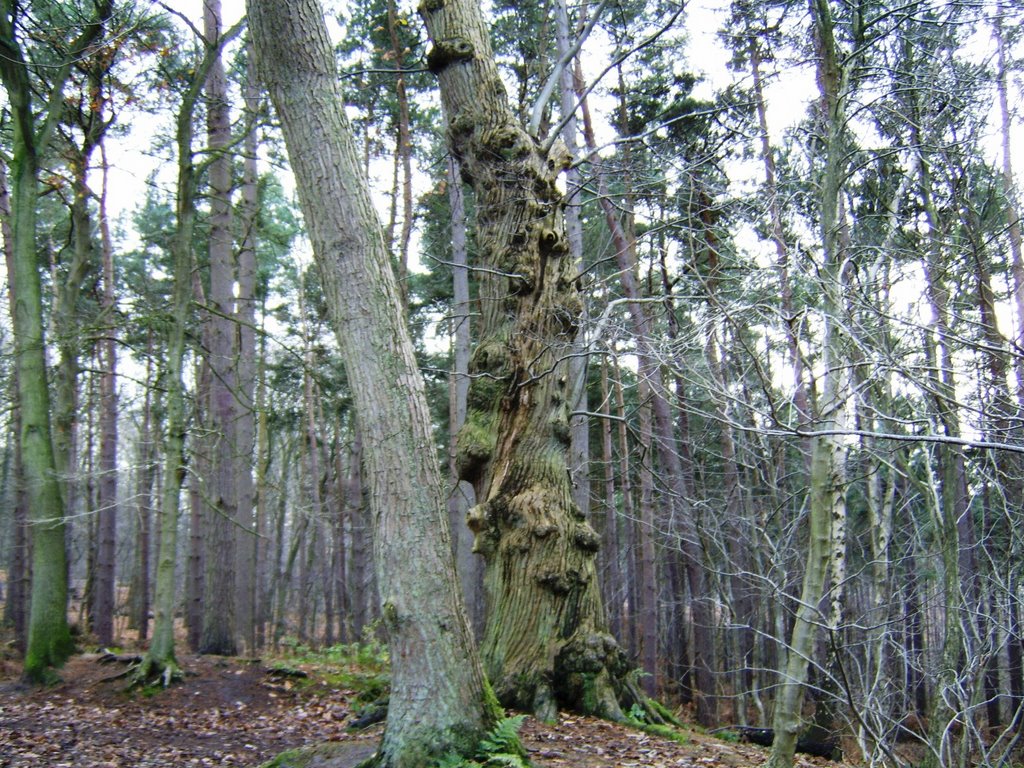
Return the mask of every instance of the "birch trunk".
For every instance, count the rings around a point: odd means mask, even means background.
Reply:
[[[849,389],[843,323],[845,271],[840,197],[846,161],[844,144],[847,72],[840,62],[831,13],[826,0],[811,0],[813,33],[818,57],[817,70],[822,118],[820,129],[823,145],[820,193],[822,256],[819,284],[823,330],[821,391],[813,427],[819,434],[811,438],[808,510],[809,537],[803,582],[776,702],[773,725],[775,736],[768,768],[791,767],[801,722],[801,707],[810,659],[814,656],[816,628],[821,619],[821,603],[835,559],[838,532],[845,529],[846,507],[845,449],[839,436],[843,429]]]

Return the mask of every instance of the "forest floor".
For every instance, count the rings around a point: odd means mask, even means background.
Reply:
[[[63,682],[47,689],[28,689],[17,680],[21,669],[12,661],[0,661],[0,768],[169,768],[257,766],[285,750],[326,741],[351,742],[354,752],[369,753],[382,728],[381,724],[359,732],[349,732],[349,725],[381,680],[379,670],[298,661],[231,659],[207,656],[183,656],[180,660],[187,673],[183,681],[168,688],[126,692],[123,663],[104,663],[101,653],[74,656],[61,672]],[[741,768],[759,766],[767,757],[766,749],[723,740],[696,731],[684,730],[680,742],[593,718],[564,715],[552,726],[527,718],[520,735],[536,768],[627,768],[673,766]],[[797,765],[805,768],[838,764],[797,755]]]

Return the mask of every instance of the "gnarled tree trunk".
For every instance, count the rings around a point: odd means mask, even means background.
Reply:
[[[482,264],[479,292],[482,317],[480,339],[472,358],[467,420],[459,434],[458,461],[459,478],[475,485],[478,502],[468,514],[477,550],[486,558],[485,581],[489,610],[481,654],[490,680],[502,703],[552,719],[560,706],[620,719],[622,698],[643,699],[627,679],[629,664],[615,639],[606,630],[595,557],[600,541],[573,500],[568,470],[570,381],[565,360],[572,348],[582,307],[564,230],[564,199],[555,182],[570,158],[562,144],[544,144],[529,134],[512,113],[496,68],[484,20],[474,0],[425,0],[419,7],[433,43],[426,61],[439,80],[451,147],[476,195],[476,240]]]

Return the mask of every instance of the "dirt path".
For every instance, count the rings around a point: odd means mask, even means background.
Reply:
[[[26,689],[10,679],[0,684],[0,768],[183,768],[193,766],[256,766],[287,749],[318,741],[352,738],[344,729],[349,713],[347,691],[315,686],[301,690],[290,682],[269,677],[265,666],[209,657],[185,657],[180,660],[189,673],[183,683],[149,695],[124,692],[125,681],[116,677],[123,667],[100,663],[97,656],[75,656],[62,671],[63,683],[47,690]]]
[[[309,679],[298,682],[273,676],[263,663],[191,655],[180,660],[190,673],[182,684],[150,694],[124,692],[123,666],[101,663],[98,655],[75,656],[62,672],[64,683],[46,690],[24,688],[13,677],[0,681],[0,768],[172,768],[257,766],[285,750],[331,740],[365,743],[379,737],[381,725],[360,734],[347,733],[355,692],[332,686],[311,669]],[[629,768],[673,766],[753,768],[765,761],[765,750],[693,733],[686,745],[592,718],[565,716],[553,727],[528,719],[520,734],[537,768]],[[832,765],[826,761],[798,758],[798,766]]]

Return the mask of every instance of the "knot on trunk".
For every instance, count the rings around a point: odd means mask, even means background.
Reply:
[[[574,580],[570,574],[555,570],[544,570],[535,575],[536,582],[556,595],[567,595],[571,590],[573,586]]]
[[[581,523],[577,523],[573,532],[573,541],[579,548],[587,552],[596,553],[600,547],[600,537],[588,523],[585,522]]]
[[[427,54],[426,61],[427,67],[432,74],[437,75],[453,63],[471,60],[475,55],[474,47],[471,41],[465,38],[451,38],[437,41]]]
[[[489,556],[497,549],[498,537],[494,526],[492,508],[487,502],[472,506],[468,511],[466,517],[467,524],[474,535],[472,550],[473,553]]]
[[[609,634],[598,632],[581,632],[561,648],[555,661],[556,694],[559,700],[577,711],[611,719],[621,719],[622,713],[619,706],[617,688],[622,686],[629,671],[629,665],[625,653]]]
[[[556,673],[567,675],[582,673],[596,673],[604,669],[616,674],[623,674],[629,670],[629,665],[624,652],[612,636],[602,632],[579,632],[573,639],[562,647],[556,660]]]
[[[559,231],[554,228],[548,227],[543,227],[540,232],[539,239],[539,245],[541,254],[547,257],[554,258],[558,258],[568,253],[568,245],[564,238]]]
[[[479,141],[484,155],[499,160],[507,162],[525,159],[533,151],[533,144],[528,134],[517,125],[510,123],[504,123],[484,131],[480,134]]]

